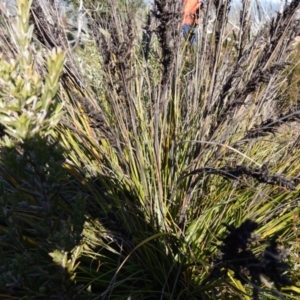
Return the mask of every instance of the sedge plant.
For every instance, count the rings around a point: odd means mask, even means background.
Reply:
[[[299,23],[295,17],[300,1],[294,0],[255,36],[251,32],[250,1],[244,0],[239,31],[228,32],[229,0],[204,3],[196,48],[183,40],[180,33],[181,3],[169,0],[155,0],[152,11],[130,5],[130,1],[110,1],[101,6],[88,1],[82,6],[89,21],[91,41],[81,48],[73,48],[67,42],[67,36],[59,21],[60,16],[51,11],[51,16],[57,28],[47,22],[37,1],[31,4],[24,0],[19,0],[17,22],[5,19],[1,24],[11,34],[7,39],[2,32],[3,46],[13,50],[3,58],[1,106],[2,144],[1,149],[1,250],[1,293],[7,297],[30,297],[38,299],[164,299],[273,299],[297,299],[299,295],[299,225],[299,169],[298,132],[293,126],[298,123],[300,112],[292,104],[284,101],[282,90],[286,87],[286,74],[293,42],[298,33]],[[64,52],[51,49],[60,46]],[[209,20],[213,11],[216,20]],[[34,56],[41,59],[35,63]]]

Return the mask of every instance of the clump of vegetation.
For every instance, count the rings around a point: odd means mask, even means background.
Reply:
[[[253,286],[253,299],[258,299],[260,289],[259,286],[264,282],[268,287],[272,287],[272,284],[268,282],[265,276],[270,279],[279,292],[282,286],[289,286],[293,285],[285,273],[290,269],[290,265],[281,261],[285,258],[285,253],[279,249],[275,236],[271,238],[269,245],[262,254],[260,258],[255,255],[252,250],[251,247],[258,238],[252,235],[253,231],[259,227],[257,223],[250,220],[246,220],[237,228],[225,224],[228,232],[230,233],[223,239],[223,244],[219,247],[221,252],[220,257],[215,260],[211,275],[208,277],[207,281],[213,278],[219,278],[228,274],[230,277],[230,271],[233,272],[232,276],[236,279],[243,285],[251,283]]]
[[[82,45],[68,42],[68,29],[60,14],[51,9],[46,16],[38,1],[18,0],[17,18],[11,18],[2,11],[0,35],[1,62],[0,73],[1,154],[0,161],[0,291],[3,299],[201,299],[248,299],[262,297],[297,299],[299,295],[299,150],[299,111],[294,101],[288,101],[282,92],[288,85],[287,75],[294,39],[299,33],[299,21],[295,18],[300,1],[294,0],[253,38],[250,32],[249,2],[244,0],[239,29],[228,38],[228,15],[230,1],[209,1],[204,4],[197,47],[193,47],[182,39],[180,25],[180,2],[168,0],[155,0],[151,11],[133,1],[108,1],[100,7],[93,1],[82,2],[79,7],[88,19],[90,41]],[[209,22],[212,10],[217,18]]]

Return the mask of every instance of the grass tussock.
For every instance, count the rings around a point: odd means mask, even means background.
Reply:
[[[250,1],[243,1],[239,30],[228,31],[228,16],[230,1],[208,1],[203,6],[196,48],[181,37],[179,1],[156,0],[150,11],[136,2],[108,1],[99,6],[93,1],[86,1],[79,7],[87,18],[89,30],[87,42],[81,43],[80,23],[70,42],[69,29],[56,9],[50,9],[46,16],[38,1],[18,0],[17,18],[10,18],[1,7],[0,128],[1,141],[0,178],[0,299],[189,299],[297,299],[299,295],[299,138],[299,108],[295,96],[296,68],[291,64],[296,54],[294,42],[299,33],[299,20],[295,18],[300,1],[294,0],[256,35],[251,34]],[[212,12],[217,16],[211,23]]]

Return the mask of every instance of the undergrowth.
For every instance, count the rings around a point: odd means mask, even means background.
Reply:
[[[155,0],[151,11],[128,1],[107,1],[102,6],[92,1],[81,3],[80,8],[87,18],[89,28],[88,41],[79,44],[80,30],[76,34],[77,42],[69,42],[65,24],[55,9],[48,10],[47,17],[37,1],[18,0],[17,18],[8,17],[3,8],[1,15],[0,113],[1,133],[0,196],[0,299],[298,299],[299,295],[299,127],[299,112],[294,72],[298,67],[291,67],[295,39],[299,32],[299,20],[295,18],[300,1],[294,0],[256,35],[252,36],[248,0],[243,1],[239,32],[228,33],[228,15],[230,1],[209,1],[204,3],[196,48],[183,40],[180,30],[181,9],[179,1]],[[216,16],[214,22],[209,21],[212,10]]]

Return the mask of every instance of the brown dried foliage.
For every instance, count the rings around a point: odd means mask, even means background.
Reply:
[[[245,176],[255,179],[260,183],[264,183],[272,185],[277,185],[283,188],[290,190],[295,190],[296,188],[294,182],[285,178],[285,177],[281,175],[271,174],[267,166],[268,165],[264,165],[260,168],[253,168],[243,165],[239,165],[235,167],[224,166],[226,167],[218,168],[206,167],[197,169],[181,177],[180,177],[179,181],[189,176],[196,175],[200,175],[197,180],[204,176],[202,175],[207,175],[212,174],[221,176],[227,179],[235,180],[239,180],[239,178]]]
[[[174,60],[179,44],[180,27],[179,27],[181,16],[180,10],[180,6],[175,2],[171,0],[155,0],[154,3],[155,4],[153,12],[152,12],[158,22],[158,25],[155,31],[157,37],[160,44],[161,52],[162,77],[161,81],[162,89],[163,91],[169,83],[173,72],[174,64]]]
[[[99,53],[101,54],[103,66],[106,76],[106,82],[108,85],[118,96],[115,100],[129,101],[127,83],[132,79],[130,63],[131,62],[134,36],[132,20],[134,16],[128,15],[126,19],[121,24],[120,16],[117,11],[117,8],[113,4],[109,4],[110,10],[114,13],[110,14],[100,14],[95,16],[91,23],[92,30],[98,47]],[[99,31],[99,27],[103,29],[105,33]],[[127,105],[131,105],[128,101]]]
[[[30,21],[34,26],[34,32],[36,36],[38,41],[47,49],[51,49],[54,47],[61,47],[67,54],[67,62],[66,60],[63,76],[65,83],[69,82],[69,84],[76,86],[79,90],[83,88],[82,81],[83,83],[83,77],[78,70],[72,54],[68,45],[67,37],[65,32],[65,28],[62,21],[60,17],[53,7],[55,7],[54,0],[46,0],[50,3],[48,4],[49,10],[46,12],[50,14],[46,16],[39,2],[40,1],[33,1],[31,8]]]
[[[214,115],[215,125],[211,127],[209,136],[211,137],[225,121],[227,119],[234,115],[237,109],[244,105],[248,95],[255,93],[262,85],[268,83],[271,78],[275,78],[287,65],[286,56],[286,52],[296,36],[300,34],[299,27],[299,20],[294,20],[294,16],[297,10],[300,6],[300,1],[294,0],[291,5],[285,8],[284,12],[272,20],[269,32],[264,29],[259,33],[253,41],[251,47],[245,48],[242,44],[246,39],[245,34],[248,30],[248,24],[244,21],[242,24],[244,27],[242,31],[244,35],[241,38],[238,51],[238,57],[231,73],[222,87],[222,91],[219,95],[217,100],[206,108],[205,115]],[[263,49],[260,53],[259,60],[256,65],[256,68],[249,78],[248,77],[240,87],[241,77],[243,79],[244,71],[250,63],[249,59],[253,59],[254,50],[263,47]],[[218,12],[217,16],[222,19],[224,18],[222,14]]]

